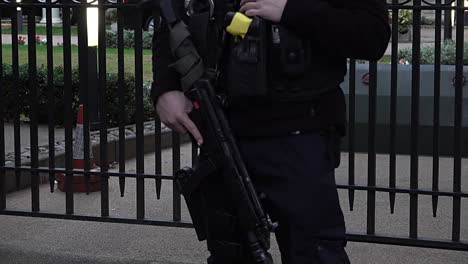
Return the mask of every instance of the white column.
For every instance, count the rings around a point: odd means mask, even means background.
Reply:
[[[52,24],[58,24],[62,23],[62,18],[61,20],[60,15],[59,8],[53,8],[51,9],[52,17]],[[44,7],[42,10],[42,18],[40,22],[42,24],[46,24],[46,10]]]

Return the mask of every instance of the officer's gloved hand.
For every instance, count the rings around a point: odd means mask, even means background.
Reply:
[[[158,99],[156,106],[156,110],[161,120],[165,125],[181,134],[191,133],[200,146],[204,142],[200,132],[196,126],[189,117],[188,114],[193,110],[193,106],[191,101],[185,96],[183,92],[179,91],[170,91],[162,94]]]
[[[274,22],[280,22],[287,0],[241,0],[240,6],[241,4],[240,12],[241,12],[248,16],[259,16],[267,20]]]

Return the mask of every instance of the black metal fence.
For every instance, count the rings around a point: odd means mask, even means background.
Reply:
[[[162,175],[162,148],[165,140],[160,121],[154,119],[155,132],[150,141],[145,133],[145,118],[149,113],[144,110],[144,86],[145,70],[152,67],[144,63],[143,36],[143,13],[135,3],[128,3],[123,0],[87,3],[73,0],[53,1],[23,0],[19,2],[0,0],[0,17],[9,17],[10,25],[0,27],[0,62],[0,168],[0,214],[107,222],[184,227],[191,227],[191,222],[181,220],[182,209],[180,195],[173,189],[172,220],[148,218],[145,212],[147,196],[144,185],[154,179],[158,198],[163,181],[172,181],[172,175]],[[347,141],[348,159],[347,184],[339,184],[339,188],[347,192],[351,211],[354,206],[355,194],[359,192],[367,194],[367,203],[362,205],[367,208],[366,233],[348,233],[350,241],[356,241],[449,249],[468,250],[467,228],[468,222],[462,218],[462,198],[468,198],[468,193],[462,190],[462,147],[462,131],[468,125],[463,123],[464,103],[463,95],[464,79],[464,0],[404,1],[388,1],[392,12],[391,73],[389,115],[389,153],[385,154],[389,159],[384,169],[388,171],[388,186],[377,184],[377,159],[376,142],[381,140],[376,133],[377,120],[378,62],[370,62],[368,66],[370,74],[368,95],[367,142],[367,185],[356,184],[356,143],[356,60],[350,58],[348,83],[349,125]],[[397,186],[397,128],[399,60],[398,10],[412,10],[411,104],[410,119],[410,186],[406,188]],[[434,17],[434,39],[432,43],[434,51],[434,72],[432,140],[432,189],[420,188],[419,146],[423,143],[420,137],[420,100],[421,20],[423,12],[431,11]],[[440,156],[439,149],[442,140],[439,134],[440,127],[441,51],[444,39],[452,38],[451,21],[454,17],[456,55],[453,103],[453,125],[450,131],[453,150],[449,158],[453,164],[453,175],[439,175]],[[419,212],[418,202],[422,196],[431,196],[434,216],[437,212],[439,197],[452,199],[451,232],[450,239],[434,238],[420,238],[418,234]],[[388,193],[392,214],[395,207],[395,199],[402,196],[409,197],[408,236],[394,235],[381,235],[376,232],[376,195]],[[91,174],[99,176],[101,204],[100,217],[75,213],[74,194],[72,189],[73,175],[83,174],[89,187]],[[118,177],[119,188],[123,196],[127,177],[136,182],[135,198],[136,216],[127,218],[112,216],[109,206],[109,179]],[[117,8],[117,27],[116,72],[119,84],[115,91],[116,98],[112,101],[106,96],[109,64],[107,56],[110,51],[106,47],[106,10]],[[56,163],[55,151],[48,151],[47,166],[40,165],[40,148],[38,140],[39,113],[46,110],[48,129],[48,145],[51,150],[56,143],[56,116],[63,115],[64,147],[64,165]],[[62,213],[49,213],[41,210],[40,179],[43,174],[48,175],[49,189],[54,190],[56,174],[65,174],[65,206]],[[84,107],[84,170],[73,169],[73,122],[75,114],[74,101],[77,96]],[[7,208],[7,182],[13,180],[17,189],[22,185],[25,175],[30,175],[31,210],[20,210]],[[93,7],[99,9],[98,48],[88,46],[87,25],[87,7]],[[130,10],[133,17],[134,47],[130,62],[127,58],[124,48],[124,10]],[[91,137],[89,131],[93,123],[98,123],[100,171],[91,171],[90,153]],[[39,44],[36,39],[36,15],[43,7],[46,11],[46,45],[44,53],[39,54]],[[29,164],[25,163],[22,156],[24,143],[21,136],[22,119],[21,110],[27,105],[29,129]],[[58,48],[53,41],[52,8],[61,8],[63,22],[60,27],[63,46]],[[110,110],[118,112],[118,139],[114,149],[110,151],[108,134]],[[133,106],[126,105],[125,64],[132,64],[132,74],[134,78]],[[173,172],[181,167],[181,137],[171,133]],[[135,135],[135,149],[128,149],[126,135],[127,114],[134,111]],[[46,88],[39,92],[38,58],[45,54]],[[145,173],[145,153],[150,148],[155,154],[154,173]],[[27,60],[28,67],[26,97],[21,94],[21,62]],[[128,152],[135,152],[136,171],[128,171],[125,166]],[[452,177],[453,189],[441,190],[439,186],[440,177]],[[20,33],[23,16],[18,16],[17,7],[21,9],[27,24],[26,45],[22,46],[24,37]],[[73,88],[74,65],[78,65],[79,91]],[[13,138],[5,137],[5,125],[8,120],[13,126]],[[78,16],[77,37],[72,33],[71,15]],[[56,93],[63,94],[63,109],[56,111]],[[5,145],[6,141],[12,141],[14,146],[11,163]],[[108,163],[115,158],[120,165],[118,171],[110,171]],[[64,91],[57,91],[54,80],[63,79]],[[58,60],[63,69],[58,77],[54,67]],[[38,98],[45,95],[47,99],[44,108]],[[6,67],[11,68],[11,73],[7,79]],[[192,158],[196,153],[196,148],[192,148]],[[10,108],[6,108],[7,103],[12,103]]]

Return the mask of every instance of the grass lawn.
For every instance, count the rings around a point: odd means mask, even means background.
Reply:
[[[379,61],[379,63],[386,64],[390,64],[391,62],[391,56],[387,55],[383,56]]]
[[[143,80],[148,81],[152,80],[152,64],[151,66],[152,51],[146,48],[143,52]],[[109,48],[106,50],[107,66],[107,72],[117,72],[118,67],[117,54],[117,49]],[[135,62],[133,49],[124,49],[124,66],[125,72],[134,73]],[[36,47],[37,57],[37,65],[47,65],[47,47],[44,45],[40,45]],[[2,45],[2,63],[8,64],[12,64],[12,45]],[[57,46],[53,48],[53,60],[55,66],[63,65],[63,46]],[[28,64],[28,46],[19,46],[19,64]],[[72,46],[72,63],[73,67],[78,67],[78,46]]]
[[[392,60],[392,57],[389,55],[385,55],[377,62],[380,64],[391,64]],[[366,61],[358,59],[358,60],[355,61],[359,64],[368,64],[369,62],[370,61]]]
[[[54,26],[52,29],[52,35],[63,35],[63,29],[62,27]],[[44,26],[36,26],[36,35],[46,35],[46,27]],[[11,34],[11,27],[2,27],[2,34]],[[71,26],[71,35],[77,35],[77,26]],[[19,34],[27,34],[28,32],[27,26],[23,26],[23,31]]]

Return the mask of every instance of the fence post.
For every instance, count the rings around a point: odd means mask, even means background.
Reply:
[[[446,9],[444,12],[444,40],[451,40],[452,38],[452,10],[450,9]],[[445,0],[445,4],[448,6],[451,6],[451,0]]]

